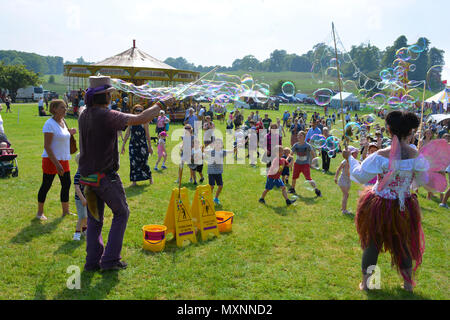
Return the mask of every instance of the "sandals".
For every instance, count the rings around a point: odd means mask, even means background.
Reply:
[[[36,215],[36,219],[43,221],[45,221],[49,219],[46,217],[42,214],[43,215]]]

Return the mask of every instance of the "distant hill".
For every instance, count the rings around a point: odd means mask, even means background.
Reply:
[[[62,74],[64,71],[64,59],[60,57],[42,56],[35,53],[31,53],[12,50],[0,50],[0,61],[7,65],[14,65],[21,64],[25,66],[26,68],[42,75],[47,74]]]

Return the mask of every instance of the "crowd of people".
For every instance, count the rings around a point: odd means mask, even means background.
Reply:
[[[419,128],[420,116],[414,112],[394,111],[381,115],[387,121],[385,126],[366,121],[365,117],[355,114],[335,112],[323,115],[315,111],[311,116],[300,108],[285,112],[272,121],[268,113],[260,114],[259,110],[236,110],[228,112],[213,104],[208,112],[199,102],[186,110],[179,162],[171,160],[182,168],[186,165],[189,170],[191,184],[203,183],[206,177],[213,193],[215,206],[222,206],[219,199],[224,187],[223,175],[225,159],[231,155],[237,160],[249,159],[249,164],[256,168],[257,158],[266,165],[266,182],[258,203],[265,205],[268,192],[279,187],[288,207],[295,202],[297,180],[303,175],[308,186],[320,199],[323,195],[312,175],[321,174],[312,169],[319,169],[317,161],[322,160],[322,174],[330,175],[330,162],[341,152],[343,157],[334,175],[334,181],[342,192],[341,213],[349,216],[348,202],[352,181],[367,186],[359,200],[356,211],[356,223],[363,250],[362,266],[363,278],[361,289],[367,289],[364,281],[368,276],[368,266],[376,264],[376,260],[383,247],[390,252],[405,281],[404,288],[411,291],[414,284],[413,279],[412,260],[416,261],[416,270],[421,262],[424,240],[420,222],[420,210],[416,194],[410,193],[413,175],[402,177],[401,183],[389,184],[385,190],[379,191],[377,187],[389,168],[389,157],[391,145],[398,143],[406,155],[402,155],[402,161],[413,169],[407,171],[412,174],[420,165],[415,163],[418,151],[435,139],[446,139],[450,145],[449,126],[445,123],[424,123],[421,136]],[[78,218],[73,238],[76,242],[86,236],[87,250],[85,271],[120,269],[128,267],[120,255],[129,212],[122,181],[118,174],[120,153],[124,154],[129,140],[130,178],[132,188],[140,181],[154,183],[148,157],[154,152],[152,142],[158,150],[154,171],[167,169],[168,152],[166,146],[171,121],[166,112],[178,104],[172,97],[145,107],[140,103],[129,107],[131,112],[122,112],[114,108],[113,88],[109,77],[90,77],[90,88],[81,92],[79,110],[79,128],[69,128],[64,119],[68,109],[67,98],[51,101],[48,110],[52,116],[44,123],[44,150],[42,156],[42,182],[38,192],[38,207],[36,218],[45,222],[44,207],[47,195],[57,174],[61,182],[60,198],[63,216],[70,215],[69,202],[71,183],[71,139],[79,133],[80,151],[76,156],[78,167],[74,176],[75,200]],[[311,139],[318,134],[327,138],[337,133],[343,123],[356,122],[361,130],[352,138],[357,147],[342,143],[347,134],[340,132],[341,143],[332,155],[324,148],[311,144]],[[378,221],[373,215],[380,214],[382,207],[388,205],[391,209],[388,214],[393,216],[399,212],[407,212],[409,219],[394,222],[402,226],[400,235],[394,239],[385,220]],[[114,216],[106,247],[101,236],[105,203],[111,208]],[[233,146],[226,146],[214,122],[218,118],[226,123],[226,133],[233,136]],[[441,207],[448,208],[447,202],[450,195],[449,189],[440,195]],[[155,134],[150,128],[150,123],[155,123]],[[450,165],[446,173],[450,182]],[[118,148],[120,136],[122,140],[122,148]],[[181,182],[182,174],[178,175],[177,183]],[[373,230],[383,230],[376,235]],[[435,196],[429,191],[428,198]],[[204,177],[204,166],[208,170]]]

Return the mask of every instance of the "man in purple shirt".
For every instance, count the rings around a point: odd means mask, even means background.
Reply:
[[[126,268],[127,264],[121,260],[120,254],[122,247],[124,235],[129,215],[129,211],[123,186],[120,178],[117,172],[119,168],[119,160],[117,132],[128,126],[138,125],[150,122],[158,115],[162,108],[173,104],[173,98],[158,102],[152,107],[137,115],[125,114],[108,108],[111,102],[111,91],[115,90],[111,85],[110,77],[89,77],[90,86],[86,93],[86,108],[81,108],[79,117],[80,149],[79,171],[81,175],[80,183],[86,184],[85,192],[88,203],[88,227],[86,243],[87,254],[85,267],[85,271],[108,270],[117,270]],[[113,218],[106,247],[104,246],[102,237],[103,217],[105,204],[113,211]]]

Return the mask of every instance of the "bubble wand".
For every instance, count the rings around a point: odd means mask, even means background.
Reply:
[[[334,22],[332,22],[332,28],[334,44],[335,49],[336,61],[337,72],[338,76],[338,81],[340,94],[341,114],[341,118],[342,116],[343,117],[344,110],[342,94],[342,81],[340,73],[340,64],[338,58],[338,53],[337,49],[335,31]],[[348,139],[345,134],[345,130],[344,119],[342,118],[342,121],[344,136],[344,145],[346,151],[347,149],[348,143]]]

